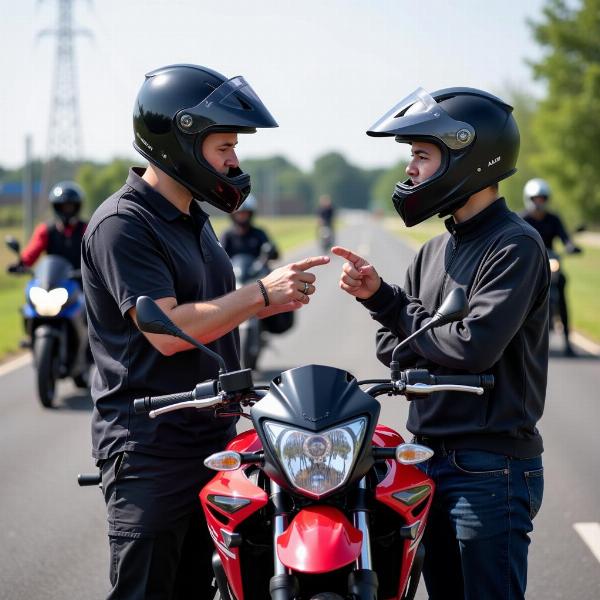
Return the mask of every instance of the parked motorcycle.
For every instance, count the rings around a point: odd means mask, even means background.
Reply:
[[[52,406],[56,392],[56,381],[63,378],[72,377],[75,384],[82,389],[88,386],[88,373],[91,362],[85,316],[85,304],[81,285],[78,279],[80,275],[65,258],[55,255],[49,255],[42,258],[33,270],[26,266],[9,272],[16,275],[27,274],[33,275],[25,290],[26,301],[21,310],[27,338],[22,343],[23,347],[31,348],[35,365],[38,396],[42,405],[47,408]],[[14,237],[8,237],[5,244],[20,257],[20,244]]]
[[[279,334],[284,332],[292,327],[294,318],[293,311],[263,319],[254,316],[239,325],[240,341],[240,360],[243,367],[254,370],[257,366],[260,355],[266,344],[268,333]],[[261,248],[260,256],[256,257],[245,253],[236,254],[231,259],[236,280],[237,288],[249,284],[267,275],[270,271],[269,262],[273,258],[274,248],[268,241]]]
[[[464,317],[468,308],[463,290],[454,290],[428,324],[397,346],[392,356],[390,379],[357,381],[349,372],[328,366],[308,365],[282,372],[267,386],[254,386],[250,369],[227,372],[224,359],[177,328],[148,296],[139,298],[136,305],[138,325],[145,332],[175,335],[205,352],[220,365],[219,378],[200,383],[190,392],[134,400],[134,410],[154,418],[168,412],[184,409],[212,409],[216,415],[237,413],[251,419],[254,428],[235,437],[224,451],[209,456],[204,464],[219,473],[200,491],[200,498],[215,547],[213,567],[222,600],[300,600],[337,600],[414,599],[425,553],[421,543],[434,491],[434,483],[414,465],[429,459],[434,452],[425,446],[405,442],[397,432],[378,423],[380,407],[377,397],[402,395],[412,401],[438,391],[457,391],[482,394],[493,386],[493,377],[486,375],[436,376],[425,370],[400,370],[397,358],[401,347],[427,330]],[[98,483],[98,478],[79,477],[82,484]]]

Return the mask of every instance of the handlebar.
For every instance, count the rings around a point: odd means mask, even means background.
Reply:
[[[207,380],[207,381],[197,384],[194,390],[158,396],[148,396],[134,400],[134,410],[135,414],[142,414],[161,409],[175,404],[209,398],[218,394],[218,385],[217,380]]]
[[[244,378],[237,375],[238,385],[232,385],[231,389],[223,389],[223,381],[211,380],[196,385],[194,390],[158,396],[148,396],[134,400],[133,405],[135,414],[148,413],[151,419],[165,413],[187,408],[204,409],[226,404],[232,401],[238,401],[247,406],[269,392],[262,386],[248,386]],[[358,385],[373,384],[365,392],[374,397],[385,394],[395,394],[420,396],[442,391],[470,393],[481,395],[494,387],[494,377],[490,375],[433,375],[423,368],[401,371],[399,380],[369,380],[359,381]]]
[[[426,369],[413,369],[402,372],[402,380],[408,385],[416,385],[420,384],[433,385],[453,385],[481,387],[485,390],[491,390],[494,386],[494,377],[488,374],[480,375],[436,375],[430,374]]]
[[[494,386],[494,375],[434,375],[423,369],[401,371],[399,379],[395,381],[377,380],[367,380],[357,383],[362,384],[375,384],[365,391],[374,397],[385,394],[421,395],[428,395],[436,392],[447,391],[470,393],[481,395],[487,390],[491,390]]]
[[[182,402],[185,402],[196,399],[194,395],[195,390],[191,391],[164,395],[154,397],[148,396],[134,400],[134,412],[137,414],[141,414]]]

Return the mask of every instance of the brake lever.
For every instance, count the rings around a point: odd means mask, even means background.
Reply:
[[[403,384],[404,386],[403,392],[418,395],[428,395],[436,392],[445,391],[472,393],[479,395],[484,394],[484,389],[480,387],[469,386],[453,384],[435,385],[419,383],[415,384]]]
[[[171,405],[152,410],[148,413],[150,418],[155,418],[163,414],[187,408],[194,408],[198,409],[209,408],[221,404],[225,396],[221,395],[208,398],[186,401]]]

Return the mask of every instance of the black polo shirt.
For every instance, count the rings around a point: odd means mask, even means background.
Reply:
[[[136,451],[164,456],[200,456],[221,446],[233,434],[235,423],[233,418],[215,418],[211,410],[182,410],[151,419],[146,415],[136,415],[133,410],[133,399],[147,395],[159,395],[190,390],[201,381],[217,376],[218,364],[199,350],[184,351],[168,357],[157,351],[137,328],[127,313],[141,294],[154,298],[175,297],[179,304],[214,299],[235,290],[235,280],[229,258],[220,245],[205,213],[196,199],[192,203],[188,217],[141,179],[143,169],[131,169],[126,185],[99,206],[90,221],[82,245],[82,274],[88,312],[90,343],[97,370],[92,382],[93,411],[92,422],[93,457],[104,460],[119,450]],[[229,369],[239,369],[237,329],[208,345],[223,357]]]

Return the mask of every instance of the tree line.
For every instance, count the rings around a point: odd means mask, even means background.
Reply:
[[[526,90],[508,87],[498,94],[513,105],[521,133],[521,146],[517,174],[501,183],[500,190],[514,210],[522,209],[522,189],[528,179],[538,176],[548,180],[553,190],[553,204],[572,226],[580,222],[600,226],[600,152],[596,149],[600,142],[600,0],[548,0],[538,20],[529,23],[532,34],[544,53],[539,61],[530,63],[533,75],[546,88],[542,98],[537,98]],[[309,173],[303,171],[283,156],[246,160],[242,167],[252,176],[253,188],[265,212],[279,214],[313,212],[320,194],[329,194],[336,206],[393,212],[391,197],[395,182],[406,179],[405,164],[399,163],[390,168],[366,169],[349,162],[341,152],[331,152],[318,157]],[[116,159],[107,164],[92,163],[74,164],[58,160],[55,179],[73,178],[83,186],[88,198],[88,213],[124,183],[131,160]],[[0,169],[0,182],[20,177],[20,171],[7,172]],[[33,165],[34,176],[42,174],[43,166],[38,162]]]

